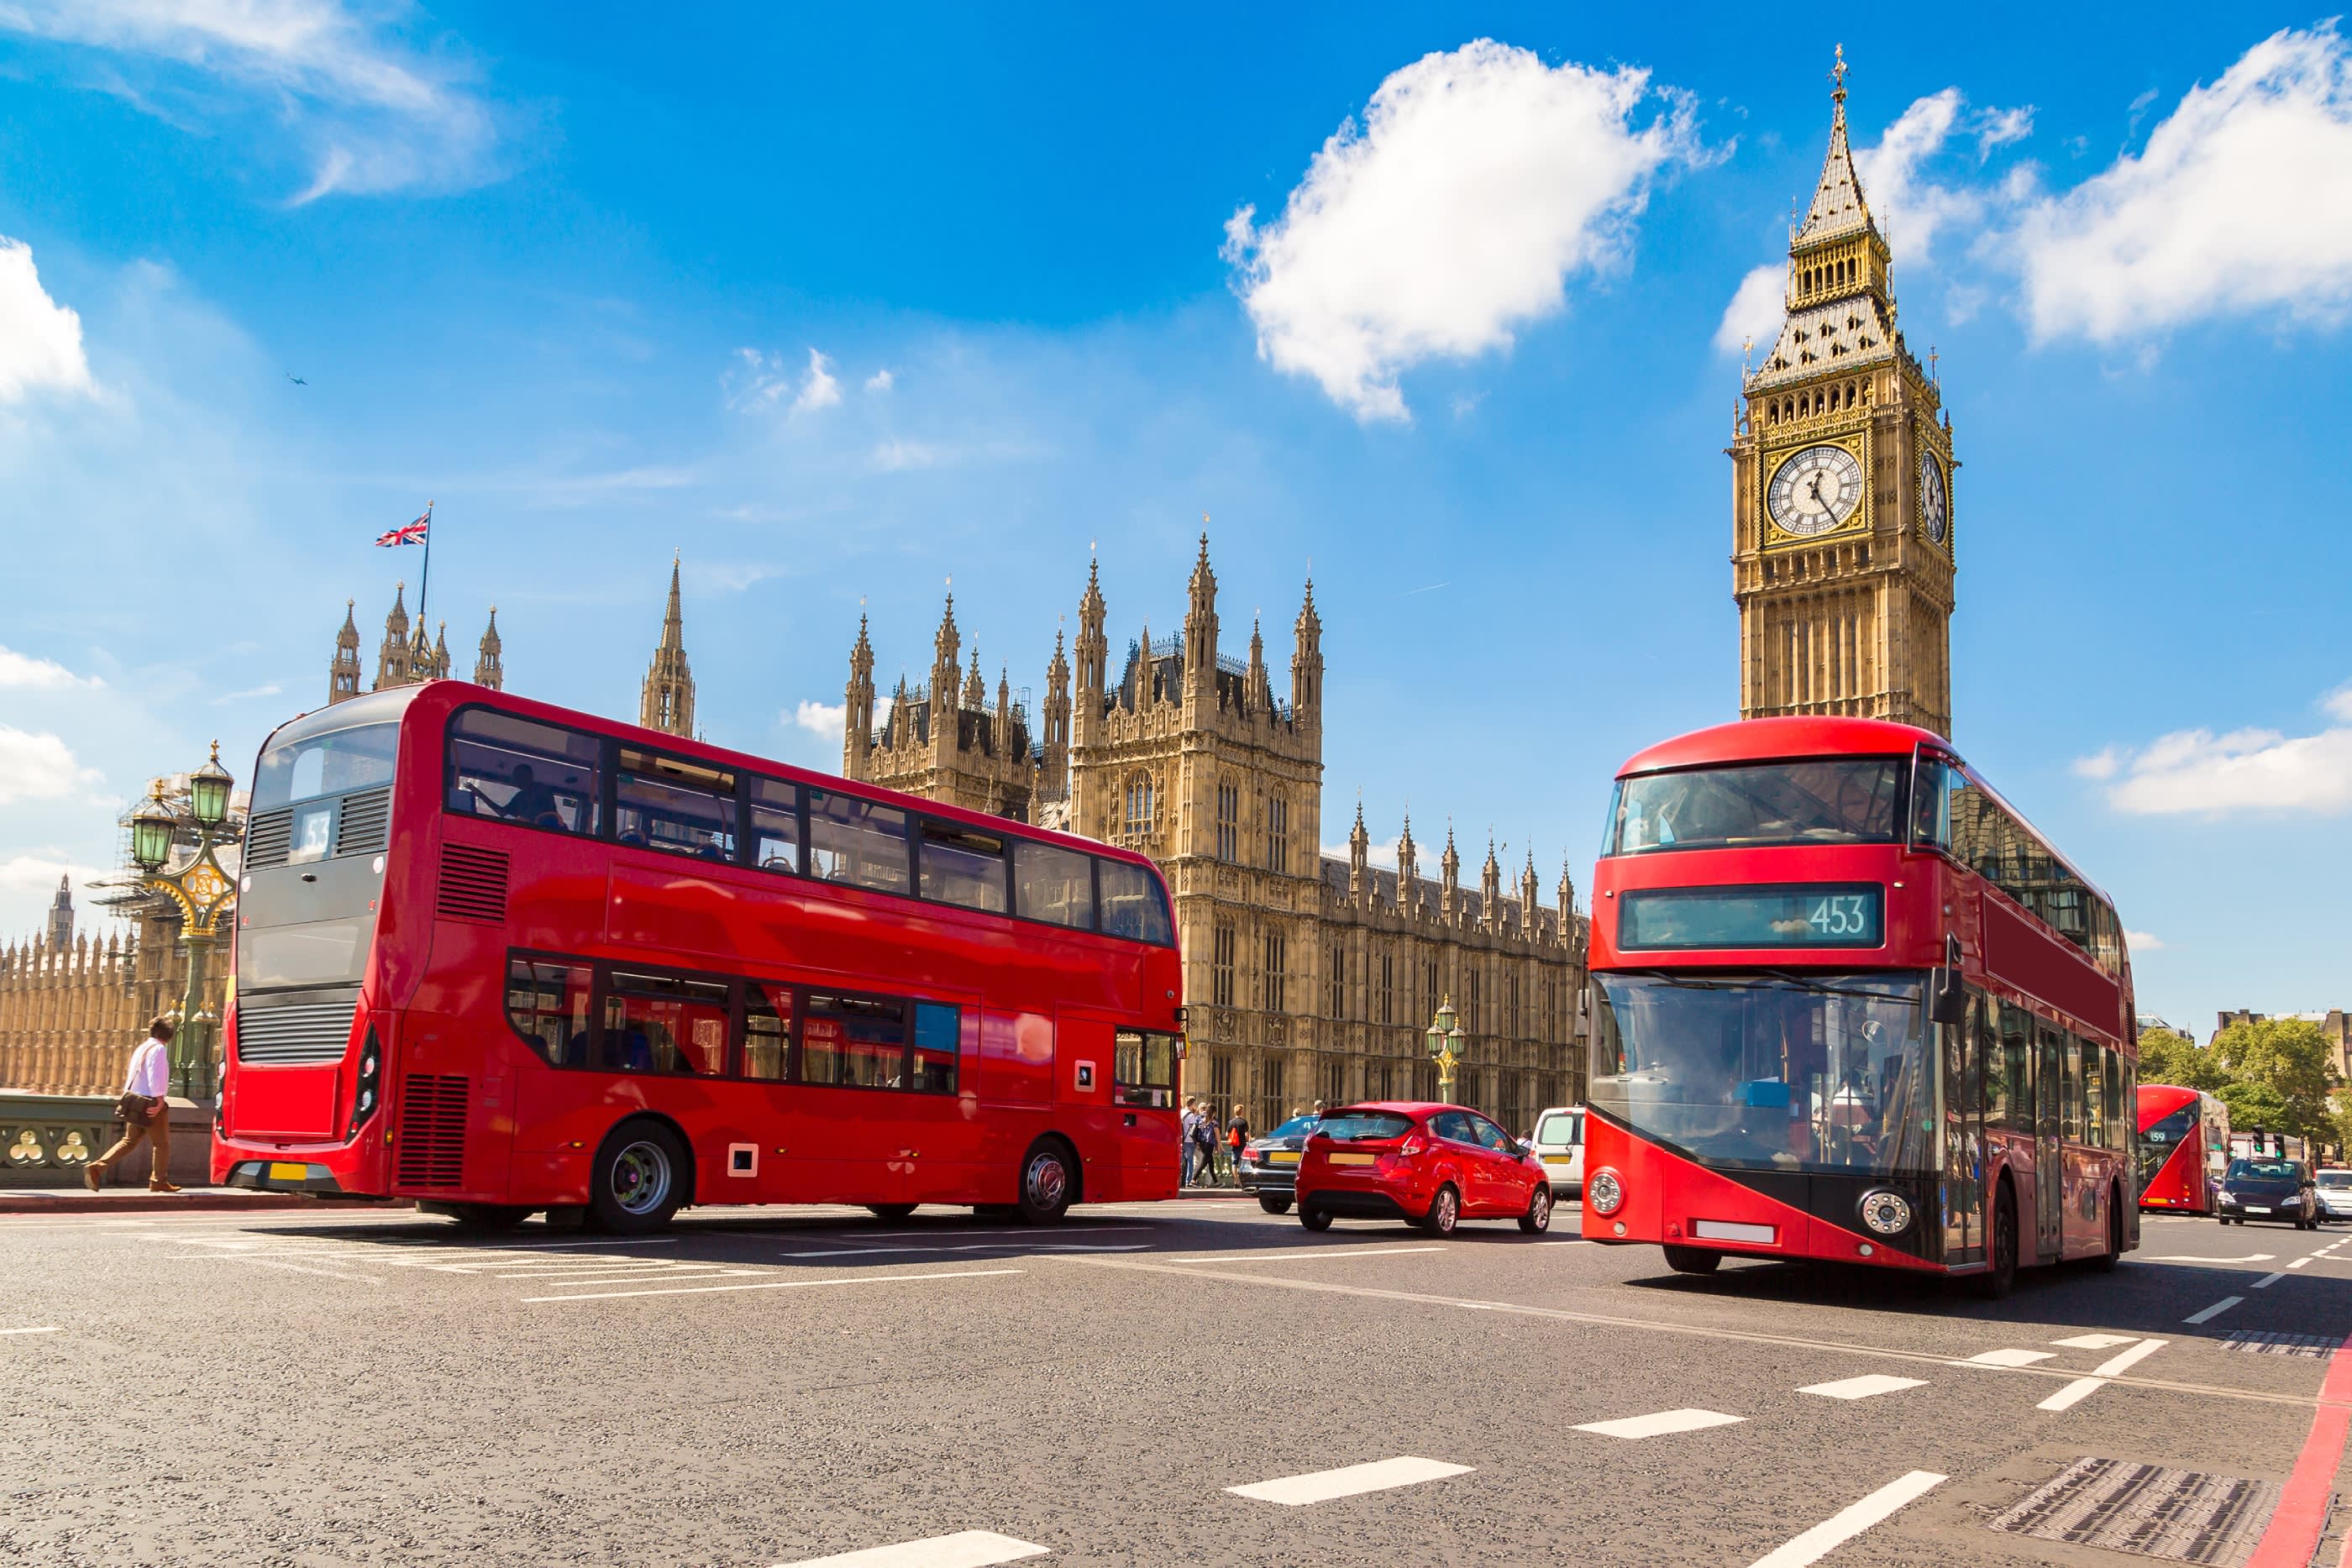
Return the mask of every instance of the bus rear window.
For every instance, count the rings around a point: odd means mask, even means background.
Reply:
[[[322,796],[336,796],[392,782],[400,725],[396,721],[349,727],[287,742],[261,754],[251,796],[251,811],[259,813]]]
[[[1907,758],[1814,759],[1641,775],[1619,780],[1603,854],[1617,855],[1685,850],[1811,844],[1895,842],[1899,838],[1897,806]]]

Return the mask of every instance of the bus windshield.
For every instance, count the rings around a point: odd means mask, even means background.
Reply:
[[[1920,1171],[1931,1168],[1931,1094],[1922,977],[1915,973],[1790,974],[1676,972],[1595,976],[1590,1103],[1640,1133],[1710,1164],[1762,1168],[1874,1172]]]
[[[2139,1132],[2138,1157],[2141,1185],[2145,1187],[2154,1177],[2177,1147],[2187,1138],[2198,1124],[2200,1103],[2193,1099]]]
[[[1815,759],[1640,775],[1619,780],[1602,854],[1610,856],[1681,850],[1806,844],[1894,842],[1898,837],[1898,799],[1908,759],[1887,757]]]

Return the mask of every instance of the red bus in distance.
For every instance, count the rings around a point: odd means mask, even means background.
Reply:
[[[216,1182],[270,1190],[407,1198],[483,1227],[512,1225],[535,1209],[573,1211],[623,1234],[659,1228],[681,1204],[847,1202],[895,1218],[925,1202],[1000,1207],[1036,1223],[1057,1219],[1070,1204],[1169,1197],[1176,1192],[1181,971],[1165,885],[1144,856],[449,680],[360,696],[281,726],[260,750],[241,880],[233,1006],[212,1164]]]
[[[2145,1210],[2210,1215],[2214,1210],[2213,1192],[2232,1152],[2227,1107],[2214,1096],[2191,1089],[2168,1085],[2141,1084],[2137,1100],[2140,1207]]]
[[[1876,719],[1803,716],[1717,726],[1649,748],[1620,770],[1594,884],[1591,1043],[1583,1235],[1601,1243],[1657,1243],[1675,1270],[1711,1273],[1725,1255],[1811,1259],[1979,1278],[1989,1293],[2006,1293],[2019,1267],[2084,1258],[2110,1262],[2138,1241],[2134,1149],[2137,1056],[2128,957],[2113,906],[1933,733]]]

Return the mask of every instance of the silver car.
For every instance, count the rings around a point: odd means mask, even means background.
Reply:
[[[2352,1169],[2329,1169],[2317,1172],[2315,1178],[2321,1220],[2352,1219]]]
[[[1584,1161],[1584,1107],[1549,1108],[1541,1113],[1536,1126],[1531,1151],[1543,1165],[1554,1197],[1580,1197]]]

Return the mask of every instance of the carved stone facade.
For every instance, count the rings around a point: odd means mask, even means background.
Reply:
[[[1954,605],[1953,437],[1937,379],[1908,350],[1896,322],[1889,247],[1870,214],[1848,145],[1842,55],[1822,178],[1803,222],[1791,235],[1786,318],[1768,357],[1747,375],[1734,428],[1734,592],[1740,614],[1741,716],[1839,713],[1892,719],[1949,734],[1951,719],[1948,622]]]
[[[1324,632],[1309,583],[1296,621],[1286,698],[1274,693],[1261,629],[1253,625],[1246,659],[1221,654],[1216,579],[1202,538],[1180,632],[1159,640],[1141,625],[1114,675],[1098,566],[1090,566],[1070,661],[1057,637],[1037,734],[1002,675],[991,707],[974,664],[957,685],[961,639],[950,607],[937,634],[929,685],[896,694],[877,730],[872,650],[863,622],[851,653],[843,769],[848,776],[1127,845],[1152,856],[1169,881],[1184,960],[1189,1044],[1184,1089],[1266,1127],[1319,1099],[1435,1097],[1438,1085],[1422,1036],[1442,998],[1454,1001],[1471,1038],[1455,1095],[1525,1131],[1542,1107],[1582,1099],[1581,1008],[1587,931],[1564,870],[1551,906],[1542,905],[1531,860],[1510,893],[1491,844],[1478,891],[1464,889],[1450,831],[1438,881],[1421,877],[1409,824],[1399,846],[1401,873],[1373,867],[1360,807],[1346,860],[1321,854]]]
[[[429,643],[421,618],[412,629],[402,582],[395,585],[395,602],[387,615],[371,690],[382,690],[448,676],[451,665],[444,622]],[[354,620],[355,601],[347,599],[346,621],[337,634],[330,668],[329,706],[361,695],[361,637]],[[473,680],[496,690],[503,688],[502,646],[496,625],[496,606],[491,607],[488,625],[480,642]]]

